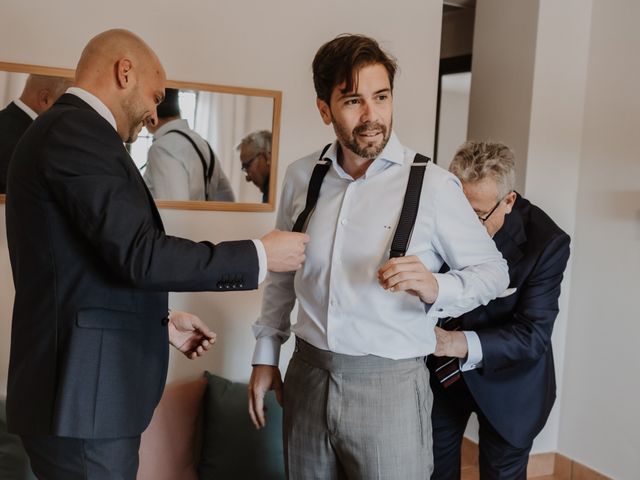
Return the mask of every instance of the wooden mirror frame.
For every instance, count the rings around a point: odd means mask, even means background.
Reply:
[[[185,89],[209,91],[218,93],[244,95],[271,98],[273,102],[272,133],[271,162],[271,170],[269,184],[269,197],[267,203],[227,202],[211,201],[180,201],[156,200],[157,208],[214,211],[270,212],[275,210],[276,192],[277,168],[279,152],[279,144],[280,122],[282,103],[282,95],[281,91],[190,82],[173,80],[167,80],[166,87]],[[74,70],[70,69],[4,62],[0,62],[0,71],[18,73],[35,74],[73,78]],[[5,204],[5,195],[0,195],[0,204]]]

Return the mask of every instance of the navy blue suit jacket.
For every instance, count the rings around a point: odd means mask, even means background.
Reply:
[[[108,438],[137,436],[147,427],[164,386],[168,362],[167,291],[240,290],[257,288],[258,258],[252,241],[224,242],[217,245],[166,236],[158,211],[140,175],[114,128],[84,101],[67,93],[50,109],[38,117],[19,142],[10,165],[6,214],[8,244],[16,293],[14,304],[7,400],[8,428],[21,435],[51,435],[84,438]]]
[[[522,447],[528,445],[544,426],[556,398],[556,386],[551,338],[553,326],[558,313],[558,300],[562,278],[570,253],[570,238],[540,209],[518,195],[512,212],[506,216],[504,224],[494,237],[495,244],[509,264],[510,288],[516,288],[515,292],[507,297],[495,299],[485,306],[481,306],[462,316],[462,329],[476,331],[480,339],[483,355],[483,367],[463,373],[465,381],[479,408],[496,430],[512,445]]]

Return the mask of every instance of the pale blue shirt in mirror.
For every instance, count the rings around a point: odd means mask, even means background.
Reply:
[[[405,148],[393,133],[383,152],[373,161],[364,175],[354,181],[337,162],[337,143],[333,144],[324,157],[332,159],[332,165],[324,180],[316,208],[309,221],[307,231],[310,237],[303,266],[295,273],[269,273],[264,293],[261,315],[253,326],[257,341],[252,364],[278,365],[281,344],[289,337],[291,329],[290,314],[297,297],[299,302],[298,319],[292,330],[295,334],[318,348],[348,355],[370,354],[393,359],[423,356],[433,352],[435,345],[434,325],[439,317],[457,316],[489,301],[505,290],[508,284],[507,264],[466,200],[459,181],[450,173],[431,163],[426,168],[418,216],[407,254],[418,256],[430,271],[438,272],[445,261],[452,269],[448,272],[435,274],[439,287],[438,300],[432,305],[424,305],[418,297],[405,292],[387,292],[378,284],[377,271],[389,259],[389,251],[400,213],[409,173],[415,152]],[[316,152],[290,165],[286,172],[276,223],[278,229],[289,230],[304,207],[310,175],[319,156]]]

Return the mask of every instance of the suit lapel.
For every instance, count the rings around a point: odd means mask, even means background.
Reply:
[[[524,222],[525,222],[525,210],[527,209],[526,200],[517,195],[516,201],[511,213],[507,215],[503,226],[494,237],[494,240],[498,249],[508,263],[510,271],[524,255],[520,246],[525,243],[527,239]]]
[[[164,232],[164,226],[155,202],[140,173],[137,169],[133,160],[130,156],[117,132],[113,128],[111,124],[82,99],[72,94],[63,94],[55,104],[71,105],[78,108],[90,110],[94,112],[107,124],[109,128],[114,134],[122,150],[122,158],[125,159],[123,163],[137,183],[139,187],[144,191],[149,203],[150,210],[155,221],[159,228]]]

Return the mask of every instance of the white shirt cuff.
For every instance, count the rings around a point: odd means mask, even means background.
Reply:
[[[455,304],[458,297],[459,281],[451,275],[438,273],[434,275],[438,284],[438,296],[435,302],[429,308],[425,308],[426,312],[439,318],[450,316],[446,310],[447,305]]]
[[[252,360],[252,365],[271,365],[276,366],[279,364],[279,360],[281,345],[280,339],[275,336],[265,336],[257,339]]]
[[[464,372],[482,367],[483,354],[479,337],[475,331],[463,331],[467,341],[468,347],[468,354],[466,359],[460,359],[460,370]]]
[[[262,242],[258,239],[253,239],[254,244],[256,248],[258,259],[259,265],[258,284],[262,283],[265,279],[267,275],[267,258],[266,251]]]

